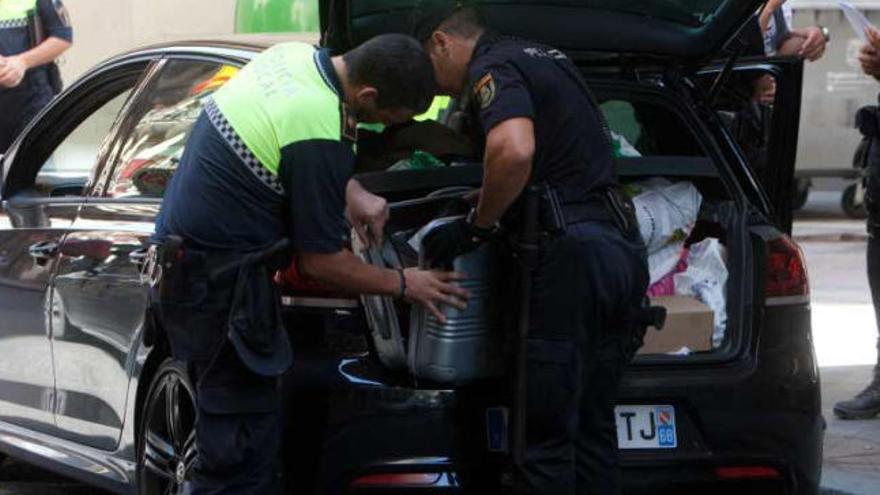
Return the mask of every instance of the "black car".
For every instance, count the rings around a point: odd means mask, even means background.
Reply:
[[[717,237],[726,248],[726,323],[719,343],[698,353],[640,355],[624,377],[617,420],[625,481],[629,493],[694,493],[728,487],[745,492],[817,493],[821,469],[823,428],[818,371],[811,336],[809,291],[803,256],[790,238],[790,202],[800,110],[802,66],[798,59],[750,60],[737,57],[736,35],[762,2],[729,0],[612,2],[595,0],[489,2],[489,23],[500,31],[546,42],[566,52],[583,70],[612,128],[637,151],[619,160],[619,174],[626,184],[654,176],[693,184],[703,197],[702,213],[687,243]],[[118,493],[178,493],[196,456],[192,433],[195,396],[184,366],[171,359],[162,329],[151,326],[146,304],[148,283],[140,273],[164,189],[180,158],[189,131],[205,98],[260,51],[284,39],[235,39],[162,45],[137,51],[106,61],[73,84],[35,119],[3,158],[0,282],[0,451]],[[279,278],[296,359],[285,383],[288,408],[284,472],[289,487],[298,493],[496,493],[506,464],[505,387],[492,382],[453,387],[416,379],[406,369],[406,334],[377,329],[364,302],[317,288],[292,276]],[[323,44],[339,51],[382,32],[406,30],[413,0],[322,1]],[[392,199],[396,216],[431,193],[479,186],[480,168],[477,163],[438,168],[365,173],[360,180],[371,189]],[[749,81],[768,75],[777,81],[776,103],[762,109],[764,167],[750,168],[737,141]]]

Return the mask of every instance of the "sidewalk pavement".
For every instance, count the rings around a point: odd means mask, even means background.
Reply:
[[[865,387],[870,380],[872,369],[870,365],[854,366],[826,367],[821,369],[823,401],[823,414],[827,421],[822,482],[823,493],[832,494],[875,495],[880,493],[880,418],[861,421],[843,421],[834,417],[832,410],[834,402],[851,398]]]
[[[833,416],[834,402],[851,398],[869,384],[873,366],[877,361],[876,350],[877,329],[866,276],[866,234],[864,221],[843,219],[839,209],[839,194],[820,193],[811,195],[807,210],[801,213],[794,227],[794,237],[805,252],[811,284],[814,342],[821,371],[823,414],[827,422],[822,482],[823,494],[880,495],[880,418],[862,421],[842,421]]]

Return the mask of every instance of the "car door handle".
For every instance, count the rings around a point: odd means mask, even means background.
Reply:
[[[30,246],[28,249],[30,256],[37,259],[48,259],[56,256],[59,250],[59,246],[57,243],[49,241],[43,241]]]
[[[149,255],[148,249],[139,249],[129,253],[128,258],[131,263],[141,267],[145,264]]]

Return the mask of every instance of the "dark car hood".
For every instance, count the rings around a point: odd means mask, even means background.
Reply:
[[[757,10],[763,2],[758,0],[480,0],[489,26],[500,33],[536,40],[570,52],[605,52],[627,54],[640,54],[686,60],[707,60],[713,58]],[[322,3],[321,15],[324,44],[338,51],[345,50],[379,34],[391,32],[411,33],[412,27],[412,13],[420,0],[330,0]]]

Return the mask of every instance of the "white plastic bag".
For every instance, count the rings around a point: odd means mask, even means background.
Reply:
[[[641,234],[649,254],[650,284],[654,284],[672,272],[678,263],[686,240],[696,223],[702,202],[702,196],[692,183],[685,181],[674,183],[662,178],[654,178],[632,185],[637,194],[633,199]]]
[[[672,183],[662,177],[635,184],[638,195],[633,199],[642,237],[650,255],[674,243],[683,243],[690,233],[696,223],[702,202],[702,196],[692,183],[685,181]]]
[[[650,281],[649,285],[653,285],[671,273],[678,265],[682,257],[682,251],[684,248],[684,241],[669,244],[669,245],[655,252],[649,254],[648,259]]]
[[[726,284],[728,277],[728,270],[726,266],[726,251],[717,238],[709,238],[691,246],[688,257],[688,267],[686,272],[674,275],[675,294],[680,295],[694,297],[701,301],[714,311],[713,348],[719,348],[723,341],[727,323],[726,300]]]

